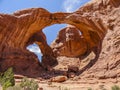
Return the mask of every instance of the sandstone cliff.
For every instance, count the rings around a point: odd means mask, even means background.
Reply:
[[[48,68],[57,64],[57,57],[62,55],[70,57],[79,57],[81,61],[83,58],[87,58],[88,55],[92,52],[94,52],[95,56],[93,60],[90,59],[88,63],[84,67],[80,69],[79,74],[82,77],[94,77],[101,78],[120,77],[120,70],[119,72],[120,64],[120,48],[119,44],[120,40],[119,36],[120,22],[120,1],[118,0],[92,0],[92,1],[82,7],[76,11],[72,13],[62,13],[64,12],[51,13],[46,10],[42,8],[33,8],[16,12],[10,15],[4,14],[0,14],[0,71],[4,71],[5,70],[9,67],[13,67],[15,72],[19,74],[22,74],[32,76],[39,76],[44,70],[44,68]],[[59,35],[58,39],[63,43],[62,48],[66,47],[65,48],[64,50],[60,48],[56,49],[56,45],[60,46],[57,44],[55,44],[51,47],[47,44],[45,35],[43,34],[42,29],[48,26],[55,24],[62,24],[60,23],[64,23],[68,24],[73,25],[72,29],[68,27],[60,31]],[[32,44],[30,43],[34,43],[38,44],[41,49],[43,55],[42,62],[43,63],[40,63],[35,55],[27,50],[26,49],[27,45]],[[78,31],[72,31],[76,29],[79,30],[83,34],[81,35],[78,34]],[[67,38],[64,34],[65,34],[71,37],[71,33],[73,34],[71,38]],[[60,52],[60,54],[56,55],[56,52]],[[57,50],[58,51],[54,51],[54,49]],[[61,33],[63,33],[63,35],[60,34]],[[76,53],[76,49],[78,49],[77,51]],[[69,28],[68,30],[66,29]]]

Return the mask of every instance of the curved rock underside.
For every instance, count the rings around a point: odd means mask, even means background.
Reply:
[[[106,43],[108,38],[114,39],[115,40],[115,38],[111,38],[112,35],[116,33],[116,32],[120,33],[119,31],[120,27],[120,0],[92,0],[92,1],[82,7],[76,11],[72,13],[62,13],[64,12],[51,13],[46,10],[42,8],[33,8],[20,11],[14,13],[9,15],[7,14],[0,14],[0,71],[3,71],[12,66],[14,69],[15,73],[31,76],[38,76],[44,71],[43,67],[48,68],[57,64],[57,62],[56,58],[59,56],[75,57],[79,57],[80,59],[81,60],[86,57],[92,52],[94,52],[96,56],[95,59],[98,60],[95,64],[95,65],[90,68],[90,72],[85,70],[83,67],[83,76],[90,77],[91,75],[95,77],[100,74],[104,77],[116,77],[120,76],[120,70],[119,72],[120,64],[120,60],[118,59],[120,56],[120,48],[119,43],[120,41],[119,34],[116,34],[118,39],[117,43],[116,40],[114,43],[118,45],[114,47],[116,48],[114,52],[108,50],[107,54],[105,55],[102,53],[100,54],[102,48],[102,52],[103,52],[107,49],[112,48],[113,48],[113,43],[108,45],[102,47],[102,41],[104,45]],[[48,26],[55,24],[61,24],[64,23],[72,25],[72,26],[65,27],[64,29],[60,30],[59,34],[57,38],[52,44],[50,47],[47,43],[46,38],[46,37],[42,31],[42,29]],[[42,63],[40,63],[35,55],[27,50],[26,49],[27,45],[34,43],[38,44],[40,48],[43,55],[42,58]],[[107,32],[109,32],[114,33],[110,35],[107,35],[109,37],[105,37]],[[114,75],[110,76],[111,74],[110,72],[114,73]],[[116,53],[117,51],[117,54],[113,54]],[[108,30],[113,30],[111,31]],[[82,34],[79,33],[81,32]],[[105,71],[103,72],[100,71]],[[108,72],[107,74],[105,73]]]

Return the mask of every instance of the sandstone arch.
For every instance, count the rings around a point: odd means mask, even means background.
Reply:
[[[34,71],[41,70],[42,69],[42,65],[38,62],[37,57],[33,54],[29,52],[25,49],[28,44],[34,42],[38,43],[45,54],[46,54],[43,49],[45,44],[46,48],[49,48],[48,50],[52,53],[52,51],[49,47],[45,41],[45,39],[43,35],[41,35],[41,30],[46,27],[55,24],[59,24],[63,23],[70,24],[78,28],[82,32],[84,37],[89,45],[90,48],[92,48],[96,47],[98,49],[96,49],[99,56],[100,51],[98,46],[102,44],[101,43],[102,41],[105,36],[108,29],[113,29],[114,27],[112,26],[114,26],[110,18],[107,18],[108,16],[111,17],[111,13],[108,13],[112,10],[115,9],[120,6],[120,1],[118,0],[106,0],[108,1],[102,0],[95,0],[95,2],[92,2],[87,4],[75,12],[71,13],[62,13],[64,12],[51,13],[46,10],[42,8],[33,8],[16,12],[10,15],[6,14],[0,14],[0,60],[1,70],[4,70],[10,66],[13,66],[16,70],[18,72],[24,72],[25,69],[27,72],[36,73],[38,73]],[[26,66],[26,65],[19,64],[17,67],[16,64],[17,62],[21,62],[21,59],[26,61],[30,63]],[[41,37],[43,37],[39,40],[32,40],[35,35],[37,38],[37,35]],[[53,59],[51,59],[51,63],[55,57],[54,55],[50,55],[51,56],[53,56]],[[34,70],[31,68],[34,66]],[[46,56],[50,56],[49,55],[47,52],[48,55]],[[31,62],[32,64],[33,66],[31,66]],[[29,69],[29,70],[26,69],[30,68]],[[108,23],[109,21],[109,25]],[[9,64],[8,62],[9,60]]]
[[[73,57],[78,57],[86,52],[88,47],[87,48],[87,43],[82,34],[81,36],[79,31],[76,27],[69,25],[68,26],[60,30],[57,37],[53,42],[51,45],[52,48],[54,53],[58,56],[62,56]]]

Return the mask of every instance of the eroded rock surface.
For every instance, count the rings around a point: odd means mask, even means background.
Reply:
[[[93,62],[91,63],[93,64],[89,64],[84,67],[80,72],[81,77],[86,77],[91,78],[89,77],[102,78],[113,78],[120,77],[120,72],[119,70],[120,66],[119,61],[120,63],[120,54],[119,50],[120,46],[119,42],[120,38],[119,39],[120,19],[120,0],[92,0],[92,1],[82,7],[78,10],[73,13],[65,13],[59,12],[55,13],[51,13],[46,10],[42,8],[33,8],[16,12],[10,15],[6,14],[0,14],[0,71],[4,71],[5,70],[9,67],[13,67],[15,72],[21,74],[23,74],[31,76],[39,76],[42,72],[44,70],[43,67],[44,66],[48,68],[52,66],[53,66],[54,63],[57,63],[54,47],[56,48],[60,45],[61,47],[57,49],[58,55],[63,55],[71,57],[86,56],[84,55],[87,50],[88,55],[89,54],[90,54],[92,50],[96,55],[95,59],[93,60],[88,60]],[[42,29],[48,26],[55,24],[62,24],[60,23],[64,23],[72,25],[79,30],[82,34],[82,36],[78,35],[78,31],[74,31],[76,33],[72,35],[71,36],[71,32],[73,33],[73,29],[71,30],[69,35],[69,30],[67,30],[68,27],[60,31],[60,33],[63,33],[63,37],[59,36],[58,35],[58,39],[63,43],[62,47],[61,44],[54,44],[53,50],[52,51],[51,47],[47,44],[45,36],[42,32]],[[37,43],[41,49],[43,56],[43,60],[42,64],[40,63],[35,55],[27,50],[26,49],[27,45],[31,44],[32,43]],[[78,47],[81,48],[76,52],[75,52]],[[66,35],[70,36],[69,39]],[[103,45],[102,47],[102,43],[103,41]],[[77,41],[78,39],[79,43]],[[106,35],[107,32],[107,37]],[[56,43],[57,39],[55,42]],[[72,44],[67,44],[70,43]],[[101,51],[102,48],[102,53]]]
[[[86,41],[83,36],[82,36],[80,31],[76,28],[73,26],[69,26],[65,28],[64,28],[61,30],[60,30],[58,35],[56,39],[51,45],[52,49],[53,47],[53,52],[58,56],[62,56],[75,57],[79,57],[79,56],[84,54],[87,50],[88,47],[86,46],[88,46]]]

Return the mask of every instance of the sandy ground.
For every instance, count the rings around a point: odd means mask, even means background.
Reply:
[[[60,83],[52,82],[50,82],[46,80],[40,80],[36,79],[35,82],[36,80],[39,84],[39,88],[43,88],[43,90],[112,90],[111,87],[115,85],[118,85],[120,88],[120,82],[114,82],[116,81],[112,79],[100,80],[99,81],[97,80],[92,81],[94,80],[88,80],[86,83],[86,80],[78,80],[76,81],[68,80],[64,82]],[[17,83],[21,82],[20,81],[20,79],[16,80]]]
[[[41,80],[35,79],[35,81],[37,81],[39,85],[39,89],[37,90],[112,90],[111,87],[116,85],[120,87],[120,82],[113,82],[115,81],[111,79],[107,80],[107,79],[105,80],[101,80],[97,81],[98,80],[91,81],[87,81],[87,84],[85,80],[80,80],[76,81],[68,80],[64,82],[58,83],[54,82],[50,82],[47,80]],[[16,84],[20,83],[21,81],[21,79],[16,79]],[[1,90],[2,90],[1,86],[0,89]],[[43,89],[40,89],[41,88]]]
[[[72,83],[69,82],[65,83],[53,83],[49,85],[50,84],[43,83],[39,83],[39,86],[43,88],[43,90],[111,90],[111,87],[115,85],[120,85],[120,83],[115,84],[111,83],[104,83],[90,84],[80,84],[76,82],[77,83]]]

